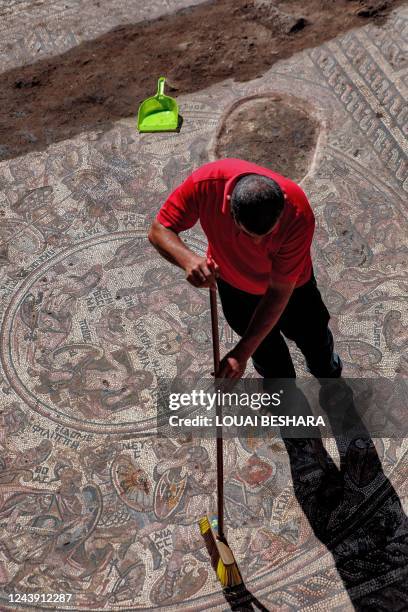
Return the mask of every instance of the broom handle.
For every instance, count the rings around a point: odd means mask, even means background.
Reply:
[[[219,434],[217,430],[216,445],[217,484],[217,503],[218,525],[218,538],[223,541],[224,538],[223,520],[224,516],[224,486],[223,463],[223,448],[222,427]],[[219,330],[218,325],[217,298],[217,293],[216,286],[210,288],[211,325],[212,329],[213,362],[214,368],[214,377],[219,368],[220,360]],[[217,401],[216,410],[216,414],[220,419],[222,415],[221,407]]]
[[[216,287],[210,287],[210,300],[211,314],[212,336],[213,356],[214,376],[219,368],[220,360],[219,332],[218,327],[217,297],[217,292]]]

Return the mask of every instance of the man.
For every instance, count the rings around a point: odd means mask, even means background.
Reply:
[[[229,324],[241,338],[237,344],[221,361],[217,377],[240,378],[244,373],[248,359],[252,357],[255,369],[265,378],[294,378],[296,374],[290,354],[283,335],[295,342],[304,355],[309,371],[318,378],[340,377],[342,366],[340,359],[333,351],[333,338],[328,325],[330,316],[323,302],[313,274],[310,250],[314,229],[314,216],[306,196],[298,185],[281,175],[249,162],[237,159],[223,159],[203,166],[194,172],[172,192],[160,210],[149,231],[149,240],[163,257],[185,270],[187,280],[196,287],[209,287],[217,283],[224,314]],[[207,257],[203,258],[189,249],[178,234],[192,227],[199,220],[208,240]]]

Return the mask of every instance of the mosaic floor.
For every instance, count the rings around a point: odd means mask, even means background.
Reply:
[[[0,609],[146,610],[225,610],[230,608],[213,575],[196,524],[204,509],[214,505],[214,449],[210,442],[155,438],[151,389],[158,371],[172,377],[187,373],[197,380],[212,372],[208,295],[187,285],[181,272],[164,262],[150,247],[145,234],[165,195],[195,167],[219,154],[219,137],[233,112],[254,99],[277,98],[308,113],[319,126],[319,135],[302,182],[317,217],[313,262],[319,286],[332,315],[331,327],[348,377],[408,375],[407,263],[406,196],[408,189],[406,156],[408,67],[406,48],[408,9],[398,8],[381,27],[369,25],[274,65],[263,77],[247,83],[224,82],[179,100],[184,122],[180,134],[138,135],[134,117],[119,121],[108,131],[93,131],[49,146],[47,150],[0,162],[0,315],[1,319],[0,430]],[[359,581],[344,588],[331,554],[313,531],[309,514],[295,499],[287,451],[280,439],[227,443],[226,479],[228,536],[249,590],[266,609],[288,611],[351,610],[360,597],[373,609],[391,596],[405,600],[398,590],[408,530],[401,527],[394,542],[399,552],[376,579],[364,580],[364,557]],[[117,0],[100,20],[84,7],[82,26],[77,15],[83,0],[33,2],[20,0],[0,5],[8,45],[2,44],[1,71],[63,51],[125,20],[134,21],[146,17],[135,2],[129,10]],[[397,524],[406,525],[397,500],[408,506],[406,441],[384,439],[375,442],[383,470],[348,475],[356,488],[348,506],[361,542],[378,527],[379,516],[394,516]],[[72,593],[70,602],[10,603],[10,595]],[[149,16],[172,11],[185,2],[165,0],[150,3]],[[188,244],[203,254],[206,244],[198,229],[188,233]],[[221,336],[224,349],[232,346],[235,338],[222,319]],[[321,469],[310,456],[312,478],[318,479]],[[353,544],[345,533],[340,555]],[[294,352],[298,372],[305,373],[300,356]],[[335,441],[328,441],[328,450],[336,455]]]

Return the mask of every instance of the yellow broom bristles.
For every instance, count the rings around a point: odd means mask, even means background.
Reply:
[[[201,535],[204,535],[207,531],[211,530],[211,526],[209,520],[207,516],[203,516],[199,521],[199,524]]]
[[[220,557],[216,572],[218,578],[220,582],[223,587],[232,587],[241,584],[242,580],[240,573],[235,562],[227,566]]]
[[[211,525],[207,517],[203,517],[199,522],[200,531],[205,543],[214,570],[217,571],[219,557],[219,553],[216,544],[216,540],[212,530]]]
[[[242,579],[231,550],[225,543],[218,540],[215,537],[208,517],[203,517],[199,522],[200,532],[204,539],[208,553],[209,553],[212,565],[220,582],[223,587],[229,587],[236,586],[242,583]]]

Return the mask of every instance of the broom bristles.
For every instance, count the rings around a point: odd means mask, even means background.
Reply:
[[[242,583],[242,579],[232,552],[226,544],[216,539],[210,522],[207,516],[199,520],[200,531],[204,541],[211,560],[211,564],[220,582],[223,587],[231,587],[236,586]]]
[[[205,543],[208,552],[210,557],[212,568],[217,572],[219,558],[220,558],[218,550],[216,545],[216,541],[209,521],[207,517],[203,517],[199,522],[200,531]]]

